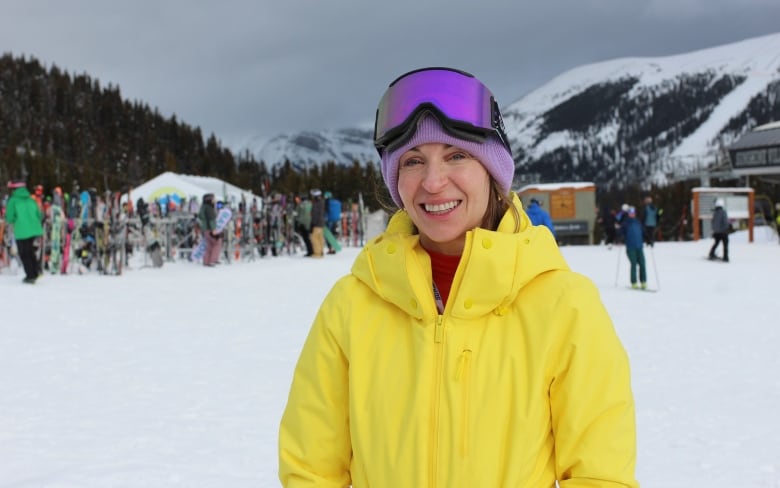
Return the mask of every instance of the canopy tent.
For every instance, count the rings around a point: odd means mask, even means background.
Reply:
[[[178,174],[171,172],[165,172],[130,190],[130,197],[134,203],[140,198],[148,202],[171,199],[179,203],[182,199],[191,200],[196,199],[199,203],[205,193],[213,193],[217,201],[225,201],[235,208],[242,199],[251,205],[252,200],[256,199],[258,208],[262,206],[262,198],[248,191],[214,177],[208,177]],[[124,194],[122,200],[127,200],[127,194]]]

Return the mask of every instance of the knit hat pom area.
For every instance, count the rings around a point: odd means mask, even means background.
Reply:
[[[489,173],[496,181],[504,194],[509,194],[514,175],[514,161],[510,153],[497,137],[492,135],[483,143],[465,140],[451,135],[446,132],[437,118],[432,115],[426,115],[418,121],[417,130],[409,141],[396,149],[385,153],[382,157],[382,176],[390,194],[398,207],[404,207],[398,191],[398,169],[400,157],[406,152],[414,147],[430,143],[439,143],[453,146],[463,149],[480,161]]]

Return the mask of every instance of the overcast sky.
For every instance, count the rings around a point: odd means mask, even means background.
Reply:
[[[780,0],[550,0],[534,2],[521,0],[304,0],[222,0],[205,3],[180,0],[3,0],[0,12],[0,52],[35,57],[47,66],[55,65],[72,73],[86,73],[104,84],[119,85],[124,98],[141,101],[202,130],[205,135],[213,133],[226,145],[234,149],[250,138],[267,138],[284,132],[348,127],[371,122],[377,102],[389,82],[403,72],[425,66],[453,66],[473,73],[490,87],[503,107],[560,74],[579,65],[626,56],[666,56],[780,32]]]

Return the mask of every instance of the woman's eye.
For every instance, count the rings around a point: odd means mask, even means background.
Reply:
[[[457,151],[459,152],[455,152],[450,155],[449,159],[456,160],[458,160],[469,159],[473,157],[471,155],[467,153],[462,151]]]
[[[422,162],[419,158],[411,157],[407,159],[401,161],[401,167],[408,167],[417,165],[422,163]]]

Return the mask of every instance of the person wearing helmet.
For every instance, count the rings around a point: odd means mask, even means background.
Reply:
[[[283,486],[440,487],[577,486],[638,487],[634,474],[636,451],[634,408],[628,359],[593,282],[570,270],[548,229],[532,225],[517,195],[510,191],[515,168],[498,105],[489,89],[469,73],[448,68],[426,68],[404,74],[392,82],[380,101],[375,120],[374,143],[381,158],[381,170],[386,189],[397,208],[383,234],[369,242],[357,257],[349,274],[336,283],[319,308],[298,361],[279,430],[279,476]]]
[[[34,284],[39,276],[39,265],[37,261],[34,245],[35,239],[43,235],[42,221],[43,217],[42,211],[28,190],[23,180],[15,180],[8,183],[8,187],[12,192],[7,204],[6,213],[6,220],[8,224],[12,224],[18,252],[25,272],[24,283]]]
[[[730,227],[727,213],[724,207],[726,202],[721,198],[717,198],[714,203],[714,207],[712,215],[712,229],[714,241],[708,256],[710,260],[718,260],[716,253],[717,247],[722,243],[723,250],[722,261],[729,262],[729,235]]]

